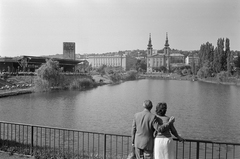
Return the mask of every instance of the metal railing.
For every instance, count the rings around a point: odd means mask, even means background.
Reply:
[[[101,133],[82,131],[77,130],[34,125],[17,123],[6,122],[0,121],[0,149],[6,151],[35,156],[44,156],[47,158],[69,158],[80,159],[84,158],[105,159],[126,159],[132,148],[131,145],[131,137],[126,135],[107,134]],[[174,138],[175,144],[176,158],[183,159],[226,159],[236,159],[240,158],[240,143],[227,143],[188,139],[183,142],[179,142]]]

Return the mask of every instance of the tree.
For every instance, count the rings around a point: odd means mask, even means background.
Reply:
[[[219,42],[219,46],[218,51],[220,58],[219,56],[220,63],[220,67],[221,65],[220,71],[226,71],[227,67],[227,59],[226,52],[224,50],[224,39],[221,39],[220,37]]]
[[[240,69],[240,53],[239,53],[237,58],[234,62],[235,66],[236,67]]]
[[[220,62],[221,60],[219,52],[219,48],[217,46],[214,51],[214,58],[213,65],[214,71],[215,73],[219,73],[221,70],[221,63]]]
[[[142,59],[144,60],[137,60],[136,64],[135,65],[136,70],[139,71],[146,71],[147,69],[147,65],[146,60]]]
[[[207,69],[210,73],[209,75],[220,73],[222,71],[227,71],[229,75],[231,74],[232,66],[232,54],[230,50],[230,41],[227,37],[226,39],[225,46],[225,51],[224,48],[224,38],[219,38],[217,41],[217,46],[214,50],[214,48],[211,44],[207,42],[206,44],[201,45],[199,53],[199,59],[200,57],[199,63],[200,69],[203,68],[203,67],[207,60]],[[206,74],[206,64],[205,67],[204,69]]]
[[[60,77],[61,70],[57,61],[53,61],[52,59],[50,59],[46,60],[46,63],[42,64],[42,66],[38,69],[36,70],[37,76],[37,81],[35,82],[37,85],[41,84],[45,85],[49,85],[51,87],[58,86],[60,83],[61,75]]]
[[[225,53],[227,57],[227,72],[229,76],[231,73],[231,68],[232,58],[230,48],[230,42],[228,38],[227,37],[226,41],[225,45],[226,43],[226,48],[225,52],[227,53]]]
[[[237,58],[236,59],[235,61],[234,59],[234,64],[236,68],[236,70],[239,76],[240,74],[240,53],[239,53]]]
[[[192,63],[191,70],[193,75],[197,74],[196,73],[196,69],[194,57],[194,54],[192,52]]]
[[[126,72],[126,76],[125,79],[128,80],[133,80],[137,79],[138,74],[137,71],[133,70],[128,71]]]
[[[210,62],[207,60],[206,60],[203,66],[203,67],[200,68],[197,74],[198,77],[201,78],[206,78],[210,76],[211,76],[212,72],[211,68],[210,70],[211,66],[210,68]]]
[[[214,67],[212,65],[214,57],[214,47],[211,43],[207,42],[206,44],[202,44],[200,47],[199,56],[199,62],[200,68],[203,67],[203,66],[207,59],[208,62],[210,62],[210,67]]]

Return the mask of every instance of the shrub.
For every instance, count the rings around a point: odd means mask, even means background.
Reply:
[[[58,84],[57,85],[61,88],[67,88],[70,82],[69,78],[67,78],[67,76],[60,74],[59,73]]]
[[[114,82],[118,82],[122,79],[120,74],[118,73],[113,73],[115,74],[110,74],[109,77],[112,81],[112,82],[116,83]]]
[[[38,77],[37,78],[36,77],[34,81],[35,85],[35,91],[38,92],[44,92],[52,90],[51,89],[50,85],[48,81]]]
[[[56,61],[54,61],[50,59],[45,61],[47,62],[43,64],[42,65],[39,69],[36,70],[37,76],[39,79],[40,77],[43,81],[45,80],[46,82],[47,80],[50,85],[50,86],[55,87],[53,86],[58,86],[60,81],[60,74],[61,70],[59,66],[59,63]],[[35,85],[37,84],[39,83],[35,83]]]
[[[98,67],[96,71],[99,72],[100,75],[102,76],[106,74],[106,71],[105,71],[107,67],[106,65],[103,65],[99,67],[99,69]]]
[[[164,74],[167,70],[167,68],[163,66],[159,66],[161,67],[153,67],[153,70],[157,72],[164,72]]]
[[[204,70],[203,72],[202,68],[200,68],[197,73],[197,77],[200,78],[204,78]]]
[[[211,76],[211,74],[212,74],[210,69],[208,68],[210,67],[205,67],[205,66],[201,68],[200,68],[197,73],[197,76],[200,78],[206,78]]]
[[[137,72],[136,70],[131,70],[127,72],[126,71],[126,75],[125,79],[128,80],[136,80],[137,78],[138,73]]]
[[[73,80],[70,84],[69,88],[72,89],[76,89],[80,90],[83,89],[92,88],[94,85],[94,83],[91,79],[87,78],[77,78]]]
[[[188,74],[188,70],[187,69],[183,69],[181,72],[183,76],[184,76]]]
[[[224,71],[221,71],[221,72],[217,74],[217,80],[220,82],[227,82],[228,80],[228,72]]]

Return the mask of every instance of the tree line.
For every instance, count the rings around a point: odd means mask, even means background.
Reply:
[[[206,44],[202,44],[200,47],[199,54],[198,52],[199,60],[199,64],[200,68],[198,72],[198,76],[202,78],[203,77],[212,77],[217,75],[218,73],[223,72],[228,76],[234,75],[233,74],[234,70],[234,66],[235,67],[239,65],[236,65],[237,61],[234,61],[233,54],[234,56],[233,52],[230,51],[230,41],[228,38],[224,39],[225,38],[219,38],[217,41],[217,45],[214,49],[214,47],[211,43],[207,42]]]

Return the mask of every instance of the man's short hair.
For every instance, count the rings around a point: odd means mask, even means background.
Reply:
[[[143,107],[149,110],[151,110],[153,106],[151,101],[149,100],[145,100],[143,104]]]

